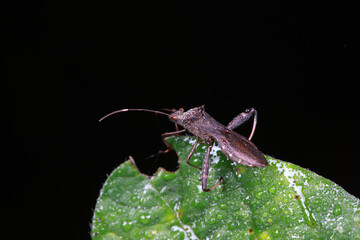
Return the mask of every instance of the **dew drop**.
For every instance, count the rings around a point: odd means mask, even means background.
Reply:
[[[121,224],[122,229],[126,232],[130,231],[133,227],[134,223],[133,225],[133,222],[129,221],[123,221],[122,226]]]
[[[139,200],[139,199],[138,195],[134,194],[132,196],[131,194],[130,200],[133,202],[138,202]]]
[[[318,212],[320,212],[321,208],[319,207],[317,207],[316,210]]]
[[[145,224],[145,225],[149,224],[151,217],[151,215],[149,214],[142,214],[138,217],[140,218],[138,219],[140,223]]]
[[[272,235],[275,237],[279,237],[280,235],[280,230],[279,229],[275,229],[272,231]]]
[[[268,215],[267,211],[266,213],[265,211],[263,214],[264,217],[267,217]]]
[[[341,206],[338,204],[337,203],[334,207],[334,208],[333,212],[335,216],[339,216],[342,212]]]
[[[284,203],[287,203],[288,201],[287,197],[286,199],[285,197],[283,200]]]
[[[276,192],[276,188],[273,186],[271,187],[270,187],[268,191],[273,194],[274,193]]]
[[[216,218],[213,217],[209,219],[208,222],[210,224],[214,224],[216,222]]]
[[[287,215],[289,215],[289,211],[287,210],[286,210],[283,212]]]
[[[218,214],[217,217],[217,219],[221,219],[220,220],[224,218],[225,217],[221,214]]]
[[[118,208],[116,211],[117,216],[118,215],[122,215],[123,211],[123,209],[122,208]]]
[[[176,176],[176,174],[171,172],[164,172],[161,176],[161,178],[164,180],[168,180],[166,181],[174,179]]]
[[[276,214],[277,210],[277,208],[275,207],[271,207],[269,210],[271,214]]]
[[[256,195],[255,195],[257,199],[262,199],[262,194],[263,196],[264,192],[257,192]]]
[[[226,204],[222,203],[220,205],[219,203],[219,208],[224,210],[228,208],[228,206]]]
[[[233,230],[238,227],[238,223],[233,221],[228,224],[228,228],[229,230]]]
[[[267,221],[268,223],[272,223],[273,220],[269,218]]]

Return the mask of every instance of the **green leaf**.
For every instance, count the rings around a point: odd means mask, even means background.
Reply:
[[[266,156],[270,166],[263,168],[251,168],[236,164],[224,156],[216,144],[211,152],[211,162],[209,174],[208,185],[213,186],[222,175],[225,180],[226,191],[220,185],[210,192],[202,192],[199,170],[186,164],[186,158],[195,141],[194,137],[180,136],[166,139],[179,155],[179,169],[174,173],[160,169],[152,178],[140,174],[132,159],[120,165],[108,178],[101,191],[95,208],[92,226],[92,239],[215,239],[360,239],[360,204],[359,200],[334,183],[310,171],[295,165]],[[190,162],[200,167],[208,145],[204,142],[197,146]]]

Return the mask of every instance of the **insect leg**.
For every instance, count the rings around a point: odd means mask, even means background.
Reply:
[[[232,130],[241,125],[245,122],[253,115],[254,115],[254,118],[252,130],[249,138],[248,138],[250,141],[254,134],[257,122],[257,113],[256,109],[252,108],[251,109],[247,109],[234,118],[226,127]]]
[[[210,188],[207,188],[207,184],[209,168],[210,158],[209,160],[210,154],[210,152],[213,146],[213,140],[212,143],[211,141],[207,150],[206,156],[205,156],[202,168],[201,177],[202,187],[203,191],[207,192],[212,190],[218,186],[221,181],[223,184],[223,191],[225,188],[225,183],[222,175],[215,185]]]
[[[199,137],[197,137],[196,141],[190,152],[188,156],[187,155],[186,163],[193,167],[197,168],[197,169],[201,170],[201,168],[194,165],[189,162],[191,157],[193,154],[195,150],[198,143]]]
[[[166,153],[170,151],[171,147],[166,141],[165,138],[173,135],[179,135],[177,134],[182,133],[186,131],[187,130],[183,129],[181,130],[180,130],[172,132],[163,133],[161,136],[163,141],[167,147],[168,148],[164,151],[160,151],[158,152],[165,153]]]

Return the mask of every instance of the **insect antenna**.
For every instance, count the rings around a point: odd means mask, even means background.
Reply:
[[[173,108],[174,109],[165,108],[161,108],[161,110],[171,112],[172,113],[177,111],[177,109]]]
[[[140,111],[151,112],[165,115],[169,116],[169,114],[159,111],[146,109],[119,109],[121,110],[117,110],[110,113],[106,115],[100,119],[99,118],[99,122],[100,122],[112,115],[122,112],[133,111]]]

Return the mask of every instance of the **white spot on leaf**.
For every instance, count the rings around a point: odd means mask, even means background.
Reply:
[[[184,240],[198,240],[198,238],[193,231],[191,227],[187,225],[183,225],[183,228],[180,227],[176,225],[175,225],[171,227],[171,230],[174,231],[179,231],[184,233]]]

